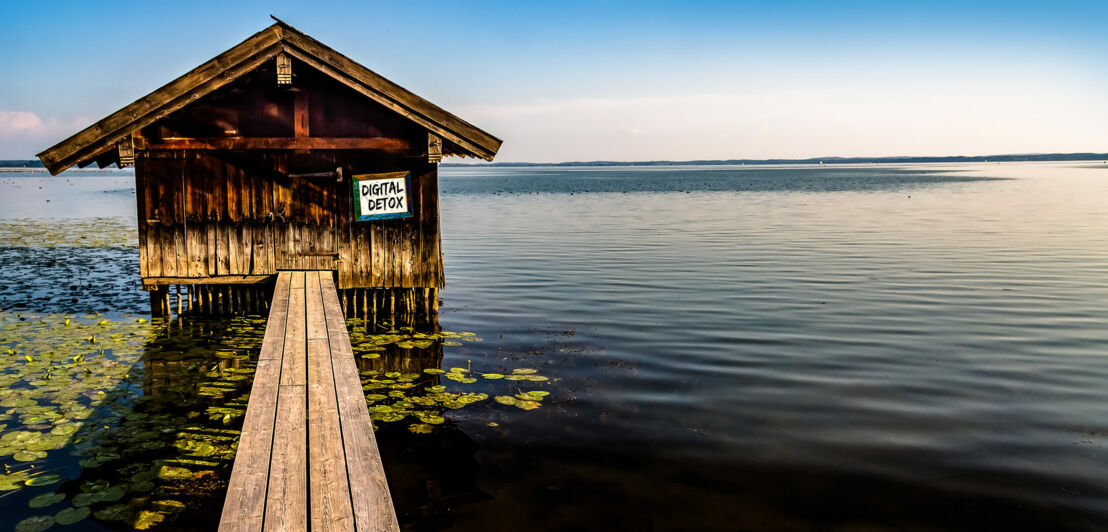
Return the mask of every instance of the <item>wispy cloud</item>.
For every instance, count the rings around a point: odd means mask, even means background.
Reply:
[[[48,117],[44,119],[34,112],[26,111],[0,111],[0,159],[21,159],[30,158],[55,143],[75,133],[90,124],[91,120],[85,117],[79,117],[65,120],[54,117]]]

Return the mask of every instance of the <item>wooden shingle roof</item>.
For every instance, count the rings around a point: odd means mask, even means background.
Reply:
[[[244,75],[280,53],[284,53],[306,63],[357,92],[436,134],[455,147],[455,155],[478,157],[492,161],[502,141],[348,58],[289,25],[275,18],[275,23],[214,58],[39,154],[39,158],[54,176],[75,164],[90,161],[114,148],[116,143],[131,133],[149,125]]]

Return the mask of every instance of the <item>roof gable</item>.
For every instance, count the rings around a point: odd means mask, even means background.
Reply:
[[[54,176],[77,163],[91,160],[114,148],[115,144],[133,132],[147,126],[248,73],[280,53],[288,54],[372,100],[457,146],[462,154],[492,161],[502,141],[342,55],[289,25],[275,18],[277,22],[207,62],[37,155]]]

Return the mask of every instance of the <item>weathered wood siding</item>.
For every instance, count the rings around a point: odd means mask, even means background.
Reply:
[[[203,284],[207,278],[232,275],[269,275],[281,270],[337,270],[338,288],[441,288],[444,281],[438,211],[437,166],[415,158],[366,160],[348,153],[315,155],[314,169],[328,169],[317,158],[331,157],[330,169],[343,165],[345,175],[341,183],[332,178],[287,178],[305,156],[287,152],[232,153],[171,151],[139,152],[136,157],[136,189],[139,225],[140,269],[145,284],[153,284],[152,278],[178,278],[195,280],[176,284]],[[353,196],[350,174],[409,170],[412,176],[412,218],[361,222],[353,221]]]

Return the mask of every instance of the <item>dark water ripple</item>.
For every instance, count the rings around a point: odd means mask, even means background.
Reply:
[[[136,247],[82,247],[0,246],[0,264],[3,268],[5,281],[0,284],[0,311],[75,314],[97,313],[148,313],[150,309],[149,298],[139,288],[139,255]]]
[[[979,171],[954,179],[932,171],[865,170],[867,182],[843,189],[840,182],[811,193],[805,180],[834,181],[844,173],[818,169],[760,173],[766,186],[737,190],[726,183],[712,183],[722,191],[667,192],[647,171],[633,193],[502,195],[473,193],[474,180],[514,194],[553,186],[562,193],[589,179],[606,181],[606,172],[541,179],[531,173],[444,178],[443,221],[448,280],[443,327],[502,335],[489,363],[509,355],[540,362],[563,390],[556,408],[513,421],[512,430],[490,436],[487,428],[471,427],[482,469],[477,481],[492,499],[457,509],[455,529],[513,529],[500,515],[520,516],[531,528],[772,530],[1099,529],[1108,524],[1108,456],[1104,451],[1108,429],[1108,328],[1108,173],[1095,169],[1031,166]]]

